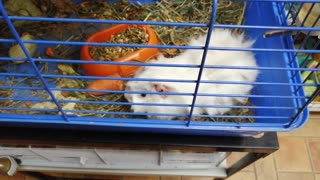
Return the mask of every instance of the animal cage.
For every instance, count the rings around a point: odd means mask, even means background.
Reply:
[[[64,128],[84,128],[112,131],[127,131],[203,135],[248,136],[270,131],[291,131],[304,125],[308,118],[308,106],[318,95],[320,90],[318,81],[307,81],[313,78],[317,80],[319,73],[319,47],[320,41],[319,2],[310,0],[258,0],[232,1],[202,0],[198,2],[178,0],[170,1],[135,1],[125,2],[89,1],[64,1],[55,4],[50,1],[15,1],[5,0],[0,2],[0,23],[1,28],[0,41],[0,87],[0,120],[2,126],[22,126]],[[183,104],[177,102],[170,104],[129,102],[123,97],[123,93],[151,95],[164,93],[160,92],[133,91],[124,88],[126,81],[141,81],[187,83],[194,83],[195,87],[190,93],[167,93],[168,96],[191,96],[193,101]],[[163,68],[191,68],[199,70],[193,79],[156,79],[148,78],[142,79],[134,78],[129,72],[141,66],[157,66]],[[207,53],[217,51],[240,51],[253,52],[257,63],[257,67],[205,65]],[[139,53],[133,53],[133,59],[120,61],[101,61],[96,58],[92,60],[85,59],[83,49],[90,47],[108,47],[139,48]],[[106,37],[113,33],[122,31],[114,27],[130,27],[144,26],[155,30],[154,34],[148,34],[147,41],[156,36],[155,42],[146,44],[133,43],[107,42]],[[213,29],[231,29],[235,33],[242,31],[251,39],[255,40],[253,47],[245,48],[224,47],[220,45],[210,46],[208,42],[216,37],[210,33]],[[218,80],[201,80],[203,70],[210,69],[259,70],[256,82],[241,82]],[[155,64],[148,61],[154,57],[149,51],[166,53],[168,57],[174,57],[176,53],[182,53],[189,48],[202,53],[200,64],[183,64],[175,62],[167,64]],[[249,95],[202,93],[198,91],[202,83],[213,84],[250,84],[254,87]],[[131,105],[141,106],[168,107],[190,107],[190,112],[175,114],[178,118],[172,120],[148,118],[146,116],[167,116],[173,114],[159,113],[134,112],[130,110]],[[239,97],[248,99],[247,103],[228,105],[210,104],[198,105],[196,99],[200,97]],[[231,107],[232,111],[222,114],[195,114],[194,109],[203,106],[220,109]],[[181,40],[196,38],[187,33],[191,30],[193,35],[205,34],[206,42],[200,46],[191,46]],[[233,22],[225,20],[234,11],[238,12]],[[112,69],[120,73],[116,75],[104,73]],[[112,88],[104,88],[103,82],[111,83]],[[313,67],[305,66],[312,61],[316,63]],[[95,82],[98,88],[87,88]],[[139,12],[147,12],[141,19]],[[307,87],[310,93],[304,94]],[[236,3],[237,8],[230,9]],[[94,33],[97,38],[91,38]],[[170,38],[178,41],[171,42]]]

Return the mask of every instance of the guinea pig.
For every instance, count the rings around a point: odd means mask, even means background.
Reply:
[[[147,113],[149,118],[170,120],[176,117],[189,115],[198,76],[203,53],[203,49],[188,49],[179,55],[172,58],[168,58],[161,56],[156,60],[149,61],[152,64],[182,64],[197,65],[198,67],[171,67],[149,66],[142,67],[135,73],[134,78],[143,79],[161,80],[160,82],[148,80],[144,81],[139,81],[131,80],[126,83],[126,91],[147,92],[138,94],[125,93],[125,97],[129,102],[136,103],[131,106],[132,112]],[[198,94],[202,94],[196,97],[195,105],[193,113],[198,115],[202,114],[215,115],[222,114],[230,110],[230,106],[240,103],[244,103],[247,98],[241,96],[250,94],[253,87],[251,83],[255,81],[259,71],[255,69],[248,69],[226,68],[234,66],[257,67],[256,60],[253,53],[248,51],[208,50],[205,61],[205,65],[223,66],[220,68],[204,68],[200,81],[215,81],[213,82],[201,82],[199,85]],[[254,41],[245,39],[244,34],[233,34],[230,30],[222,29],[216,29],[212,31],[212,36],[209,45],[210,47],[243,48],[249,48],[253,45]],[[206,36],[202,36],[197,39],[191,40],[189,46],[204,46],[206,40]],[[247,84],[237,84],[237,82],[242,82]],[[168,82],[168,80],[175,80],[175,82]]]

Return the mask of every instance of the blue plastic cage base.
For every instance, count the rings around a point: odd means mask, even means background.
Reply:
[[[76,116],[74,113],[66,114],[67,120],[55,109],[51,111],[45,111],[44,114],[20,114],[4,113],[0,115],[0,120],[2,124],[11,126],[17,124],[35,127],[76,128],[91,128],[100,130],[166,133],[204,135],[243,136],[250,136],[269,131],[290,131],[303,126],[308,119],[308,110],[306,107],[299,116],[293,119],[298,112],[302,105],[306,103],[305,95],[302,88],[298,88],[302,82],[300,75],[294,75],[294,71],[282,70],[290,68],[300,68],[296,61],[290,62],[295,53],[278,51],[278,52],[261,50],[255,53],[259,67],[270,67],[279,68],[279,70],[270,69],[261,71],[257,81],[262,83],[256,85],[252,93],[250,100],[254,106],[261,107],[288,107],[286,108],[254,108],[255,123],[210,122],[204,122],[192,121],[188,127],[185,121],[159,120],[152,120],[140,118],[133,119],[127,118],[100,118],[89,116]],[[258,27],[282,26],[286,22],[285,15],[282,9],[283,3],[279,2],[247,2],[244,25],[253,26],[258,28],[248,28],[246,31],[249,37],[257,40],[253,48],[266,49],[275,49],[280,50],[293,49],[293,41],[291,35],[280,36],[276,36],[268,38],[264,38],[265,29]],[[39,79],[37,76],[31,77],[24,77],[24,74],[35,74],[30,64],[24,63],[20,65],[9,66],[16,69],[6,69],[7,72],[20,72],[15,76],[4,76],[4,81],[0,85],[9,87],[13,81],[18,82],[27,78],[32,81],[32,85],[24,83],[18,84],[17,87],[21,87],[12,92],[10,97],[15,98],[25,98],[25,101],[31,101],[41,96],[45,99],[49,99],[49,94],[44,91]],[[44,67],[44,63],[37,63],[38,68],[43,72],[56,73],[58,61],[56,63],[50,62],[50,66]],[[55,89],[55,82],[49,78],[45,78],[49,88]],[[21,101],[21,107],[30,108],[30,104]],[[33,89],[33,94],[28,90],[24,89],[24,86]],[[38,52],[44,52],[43,47],[39,46]],[[280,84],[279,85],[267,84],[271,82]],[[79,59],[76,54],[74,58]],[[73,50],[77,53],[77,48]],[[280,96],[284,98],[275,98]],[[42,112],[37,109],[38,113]]]

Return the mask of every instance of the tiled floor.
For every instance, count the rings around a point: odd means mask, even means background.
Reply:
[[[257,162],[253,165],[246,168],[228,179],[229,180],[320,180],[320,114],[312,114],[307,124],[302,128],[298,130],[290,132],[278,133],[280,148],[277,152]],[[208,177],[162,177],[152,176],[148,177],[126,176],[98,176],[94,175],[100,179],[107,179],[136,180],[140,179],[149,180],[208,180],[214,178]],[[25,176],[17,173],[14,177],[8,177],[0,176],[0,180],[35,180],[37,179]],[[89,179],[94,177],[91,175],[76,175],[79,178]],[[70,175],[64,175],[66,177],[71,176]],[[71,174],[74,178],[76,176]]]

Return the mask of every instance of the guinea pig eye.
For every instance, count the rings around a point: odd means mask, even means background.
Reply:
[[[141,97],[146,97],[146,94],[140,94]]]

